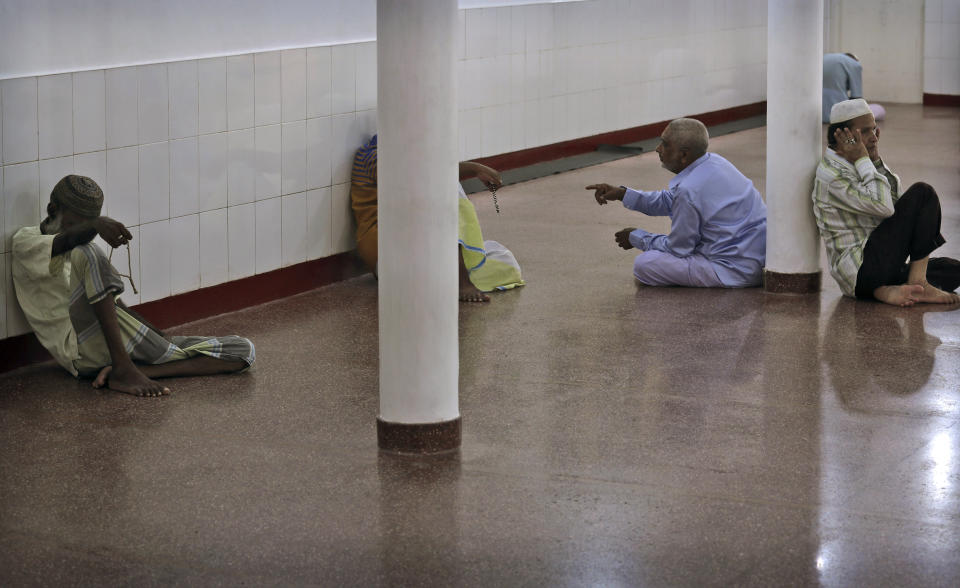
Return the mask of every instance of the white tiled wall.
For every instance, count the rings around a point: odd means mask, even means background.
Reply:
[[[657,0],[595,0],[583,2],[558,3],[464,10],[460,12],[463,32],[458,69],[459,82],[461,158],[467,159],[518,150],[697,113],[762,101],[765,97],[766,29],[766,2],[762,0],[695,0],[662,2]]]
[[[376,43],[369,42],[239,55],[0,81],[0,178],[3,200],[0,210],[0,262],[5,288],[0,303],[0,339],[27,330],[11,293],[9,247],[13,229],[41,220],[51,186],[67,172],[88,174],[105,188],[105,213],[129,225],[135,237],[131,249],[134,279],[142,293],[123,295],[128,303],[145,302],[349,250],[354,246],[348,184],[353,153],[376,130]],[[460,10],[458,59],[461,159],[487,156],[763,100],[765,96],[766,0],[589,0],[581,2]],[[114,265],[126,272],[126,251],[114,252]]]
[[[960,0],[926,0],[924,10],[924,56],[923,89],[925,93],[937,94],[960,95]]]

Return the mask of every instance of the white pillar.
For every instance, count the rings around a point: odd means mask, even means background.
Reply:
[[[457,206],[458,156],[455,63],[458,0],[377,0],[378,94],[378,240],[380,380],[380,409],[378,435],[381,448],[405,451],[429,452],[459,447],[460,431],[458,396],[458,285]]]
[[[821,122],[823,34],[823,0],[768,0],[767,107],[767,132],[766,187],[768,214],[765,284],[766,290],[777,292],[801,292],[818,291],[820,287],[819,237],[812,209],[811,191],[816,166],[822,154]]]

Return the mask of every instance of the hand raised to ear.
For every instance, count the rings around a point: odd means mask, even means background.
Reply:
[[[851,130],[847,128],[840,128],[835,131],[834,137],[836,141],[836,153],[853,164],[862,157],[867,157],[868,153],[858,129]]]

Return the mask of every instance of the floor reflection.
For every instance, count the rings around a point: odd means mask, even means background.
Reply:
[[[926,384],[934,367],[936,350],[941,343],[940,339],[928,334],[924,327],[924,312],[937,312],[937,307],[901,308],[843,298],[838,301],[825,326],[821,347],[823,360],[828,368],[830,379],[843,405],[852,410],[869,410],[876,393],[903,396],[913,394]]]

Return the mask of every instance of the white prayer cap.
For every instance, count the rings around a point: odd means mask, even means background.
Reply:
[[[840,102],[833,105],[830,115],[830,124],[840,123],[845,122],[866,114],[873,114],[867,102],[862,98],[858,98]]]

